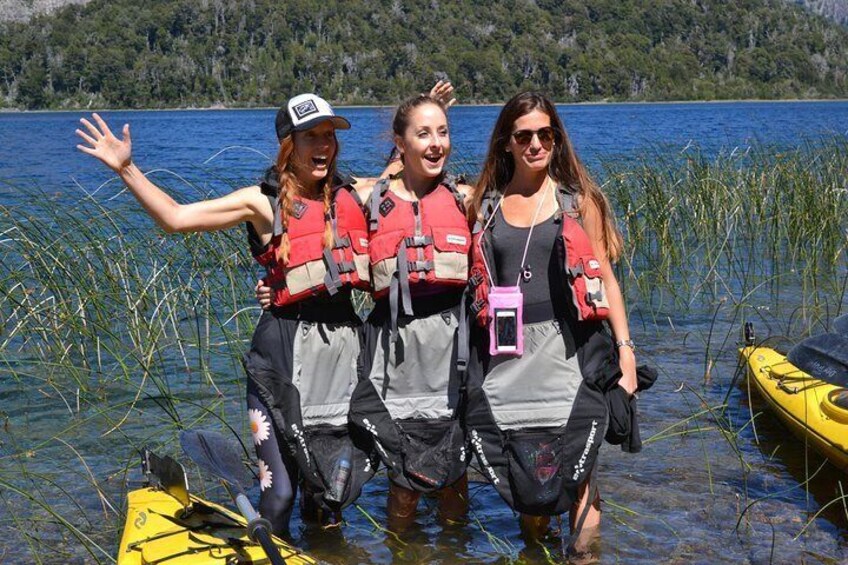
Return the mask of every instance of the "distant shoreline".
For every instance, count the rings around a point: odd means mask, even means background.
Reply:
[[[833,103],[848,102],[848,98],[836,98],[832,99],[737,99],[701,100],[645,101],[614,101],[606,100],[575,102],[556,102],[556,106],[602,106],[625,105],[664,105],[687,104],[731,104],[744,103],[767,104],[794,103]],[[6,108],[0,108],[0,115],[7,114],[84,113],[97,112],[142,112],[243,111],[259,111],[278,110],[276,106],[238,107],[229,107],[218,105],[212,105],[207,107],[188,107],[144,108],[140,109],[128,108],[45,109],[29,110]],[[376,105],[334,105],[334,108],[357,109],[391,109],[397,106],[392,104]],[[462,104],[456,104],[451,108],[464,107],[501,107],[505,102],[498,103]]]

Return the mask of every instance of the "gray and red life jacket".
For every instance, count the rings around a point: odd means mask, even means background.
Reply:
[[[286,306],[326,292],[333,295],[346,286],[363,289],[369,289],[368,250],[368,237],[367,226],[361,203],[351,181],[343,181],[334,187],[330,210],[325,215],[323,202],[296,197],[292,199],[292,210],[284,227],[278,198],[270,198],[275,218],[271,243],[262,251],[254,255],[256,261],[266,269],[265,284],[272,288],[272,305]],[[276,257],[284,233],[289,236],[289,260],[284,264]],[[263,193],[280,185],[275,177],[276,169],[271,168],[263,181]],[[328,221],[331,225],[334,243],[332,249],[324,247],[325,226]]]
[[[560,210],[556,219],[561,225],[561,242],[559,246],[562,252],[560,263],[576,312],[576,318],[580,321],[599,321],[607,319],[609,312],[609,306],[601,274],[601,264],[594,252],[589,238],[582,226],[575,199],[575,193],[559,184],[556,189],[556,195]],[[470,271],[469,286],[474,294],[470,309],[480,325],[485,327],[489,320],[488,301],[489,288],[492,284],[485,264],[492,265],[491,251],[483,227],[494,212],[496,200],[494,195],[484,196],[482,204],[483,219],[475,226],[471,254],[472,265]]]
[[[351,398],[350,420],[353,426],[370,435],[393,483],[418,492],[432,492],[454,483],[465,473],[468,456],[465,434],[462,424],[465,374],[468,351],[467,319],[461,299],[466,288],[471,237],[462,197],[451,180],[443,181],[419,201],[412,202],[401,199],[389,189],[391,180],[383,180],[376,185],[371,196],[369,253],[374,294],[379,300],[366,325],[360,380]]]
[[[464,288],[468,280],[469,251],[472,240],[462,197],[451,178],[447,177],[420,201],[406,201],[389,190],[391,179],[383,179],[375,185],[370,200],[368,255],[371,267],[373,295],[377,299],[389,296],[391,315],[395,323],[399,312],[413,316],[411,287],[418,285]]]

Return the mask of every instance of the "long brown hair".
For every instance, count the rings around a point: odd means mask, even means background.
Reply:
[[[303,186],[297,178],[294,171],[293,157],[295,145],[293,132],[281,140],[276,162],[276,166],[279,176],[279,201],[283,228],[287,227],[289,218],[293,213],[293,198],[302,194]],[[329,213],[332,200],[333,184],[336,173],[336,159],[339,151],[337,140],[336,149],[328,168],[327,175],[321,183],[323,198],[325,222],[325,228],[323,242],[325,248],[330,249],[334,246],[332,227],[329,218]],[[288,264],[290,248],[290,243],[287,231],[284,230],[283,236],[277,249],[277,259]]]
[[[535,92],[522,92],[507,102],[501,111],[495,124],[482,172],[473,190],[471,206],[469,210],[472,219],[478,219],[483,198],[486,193],[500,194],[511,180],[515,170],[514,158],[507,148],[515,121],[534,110],[538,110],[548,115],[556,134],[556,143],[553,148],[548,173],[555,181],[578,194],[582,214],[589,199],[594,203],[601,216],[603,239],[609,261],[616,261],[621,255],[623,244],[621,235],[616,226],[608,199],[597,184],[590,176],[575,152],[562,122],[553,103],[543,94]]]

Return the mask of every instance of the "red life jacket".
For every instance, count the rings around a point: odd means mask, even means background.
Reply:
[[[272,240],[262,253],[255,255],[257,262],[266,268],[265,284],[272,288],[272,305],[285,306],[325,292],[335,294],[345,285],[368,290],[369,285],[367,224],[359,198],[350,182],[334,187],[330,209],[325,216],[323,201],[311,200],[295,197],[292,204],[293,212],[288,216],[287,226],[283,226],[281,212],[278,198],[271,199],[275,218]],[[285,264],[277,260],[277,253],[284,233],[289,235],[289,257]],[[324,243],[325,222],[330,222],[334,241],[332,249],[325,248]]]
[[[608,319],[609,307],[600,270],[601,264],[595,255],[589,238],[580,222],[574,194],[563,187],[559,185],[556,190],[557,199],[560,209],[557,220],[561,223],[564,255],[560,262],[563,268],[563,275],[570,289],[578,320],[583,321],[598,321]],[[471,251],[472,264],[469,279],[469,286],[475,297],[470,309],[482,327],[489,323],[488,302],[489,289],[492,284],[487,264],[491,267],[493,263],[491,251],[488,245],[483,226],[494,211],[494,196],[486,196],[483,201],[483,220],[474,227],[474,239]]]
[[[419,201],[406,201],[389,190],[390,181],[386,178],[375,185],[370,201],[369,238],[368,251],[372,274],[372,286],[375,299],[388,295],[393,285],[397,286],[403,297],[405,313],[412,315],[410,285],[422,284],[451,286],[461,288],[466,286],[468,278],[468,254],[471,244],[471,235],[464,209],[463,198],[451,180],[444,181]]]

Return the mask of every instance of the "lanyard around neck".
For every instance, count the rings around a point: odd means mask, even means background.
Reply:
[[[529,246],[530,240],[543,203],[547,194],[547,190],[548,186],[552,186],[551,179],[547,179],[546,183],[546,187],[542,189],[544,191],[535,210],[528,235],[526,239],[520,266],[518,275],[515,286],[519,286],[521,279],[521,275],[524,268]],[[507,193],[505,190],[483,228],[483,234],[487,230],[493,219],[501,207]],[[485,258],[483,253],[483,261],[490,279],[494,281],[488,263]]]

